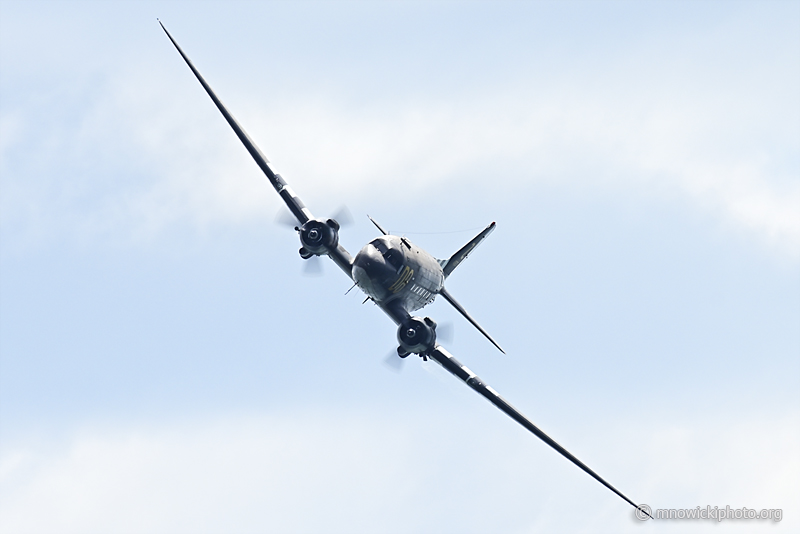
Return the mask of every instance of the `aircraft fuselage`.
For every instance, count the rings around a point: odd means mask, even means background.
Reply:
[[[360,289],[377,303],[395,309],[401,309],[408,313],[418,310],[430,303],[442,289],[445,277],[441,266],[435,258],[403,237],[384,235],[373,240],[361,249],[353,260],[352,277]]]

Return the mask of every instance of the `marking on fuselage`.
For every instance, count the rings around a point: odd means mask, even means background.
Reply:
[[[415,283],[412,287],[411,292],[416,294],[424,299],[428,299],[431,295],[431,292],[424,288],[416,284]]]
[[[415,271],[408,266],[405,267],[400,277],[387,289],[393,293],[397,293],[406,285],[407,285]]]

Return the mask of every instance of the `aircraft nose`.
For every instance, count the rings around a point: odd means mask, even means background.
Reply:
[[[353,278],[359,286],[368,294],[373,297],[382,298],[384,292],[381,281],[393,275],[395,270],[385,261],[383,256],[377,248],[370,244],[368,244],[358,253],[354,259],[352,272]]]
[[[356,268],[362,271],[372,280],[388,269],[386,262],[379,250],[369,243],[359,251],[354,260],[354,272]]]

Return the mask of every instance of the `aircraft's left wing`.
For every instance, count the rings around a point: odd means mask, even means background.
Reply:
[[[521,413],[512,406],[493,389],[482,381],[478,376],[457,360],[440,345],[426,355],[435,361],[456,377],[463,381],[474,390],[562,455],[635,508],[642,510],[632,501],[598,475],[591,469],[537,427]]]

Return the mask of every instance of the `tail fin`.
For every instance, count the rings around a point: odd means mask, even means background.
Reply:
[[[440,261],[446,279],[450,274],[472,251],[476,247],[493,231],[496,225],[494,221],[490,225],[464,246],[451,256],[447,261]]]

